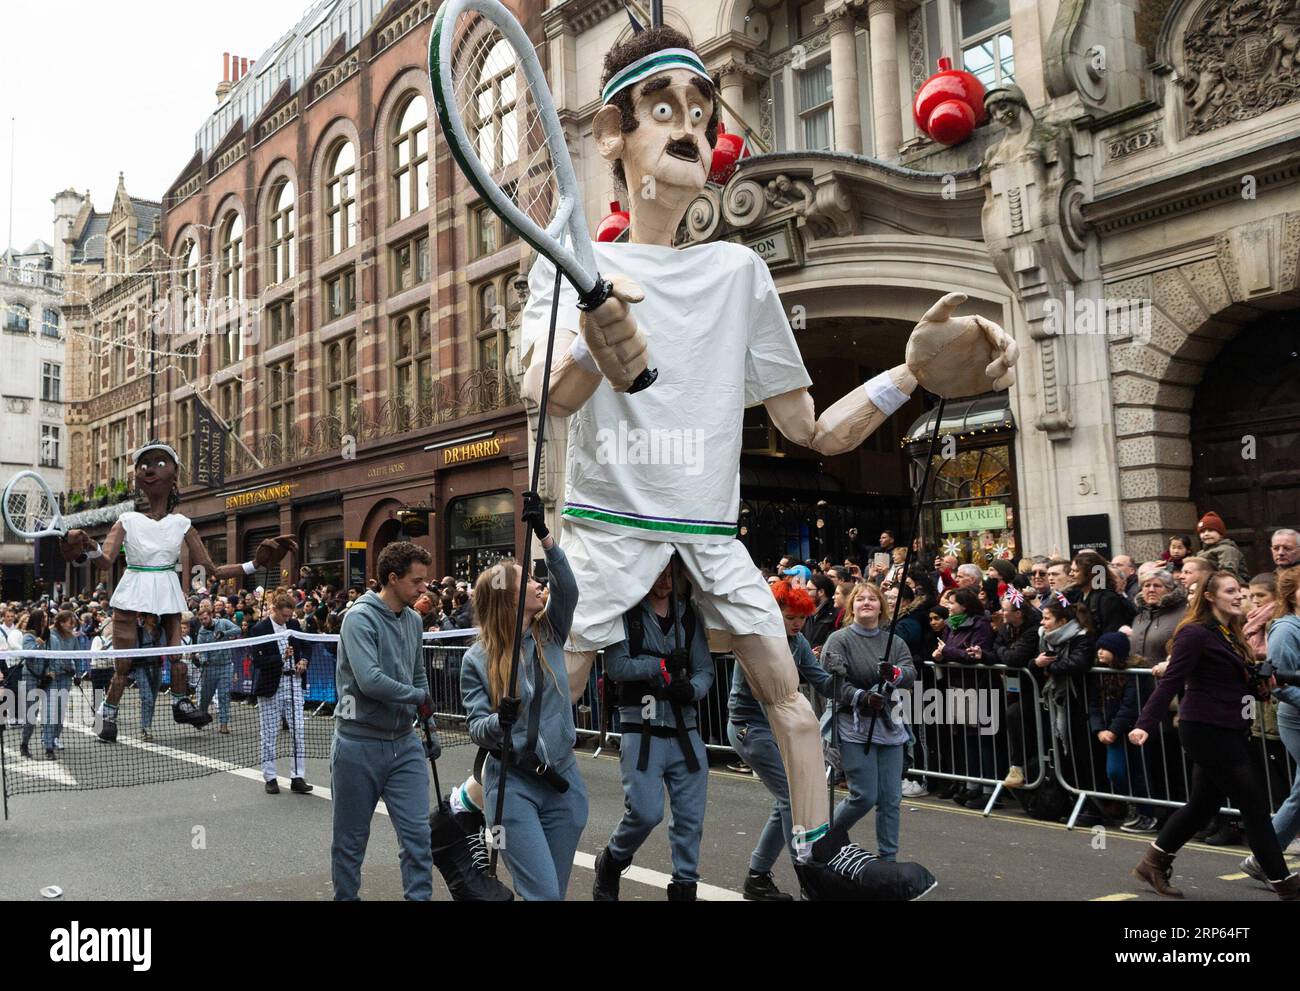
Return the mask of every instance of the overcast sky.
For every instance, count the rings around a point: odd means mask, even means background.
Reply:
[[[91,192],[97,211],[109,210],[120,171],[131,195],[157,201],[193,155],[197,130],[217,105],[215,96],[225,50],[255,60],[312,5],[312,0],[221,0],[215,3],[171,0],[1,0],[0,27],[0,248],[9,238],[10,120],[16,129],[12,223],[12,244],[19,251],[36,239],[52,239],[52,196],[68,187]]]

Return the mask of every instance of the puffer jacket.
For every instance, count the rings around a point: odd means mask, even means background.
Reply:
[[[1131,624],[1132,633],[1129,638],[1131,647],[1129,666],[1152,667],[1167,660],[1169,643],[1177,626],[1186,613],[1187,605],[1186,590],[1178,584],[1174,589],[1166,593],[1156,606],[1139,603],[1138,612]]]
[[[1232,539],[1226,537],[1211,547],[1204,547],[1198,552],[1198,556],[1213,563],[1218,570],[1228,571],[1235,574],[1244,582],[1248,582],[1250,578],[1243,553]]]

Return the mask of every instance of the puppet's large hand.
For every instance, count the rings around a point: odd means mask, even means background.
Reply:
[[[602,374],[617,392],[625,392],[647,367],[646,338],[638,327],[628,305],[644,300],[644,293],[637,284],[620,275],[608,276],[613,289],[608,299],[597,308],[581,315],[581,331],[584,340]]]
[[[1018,346],[1012,337],[998,325],[978,315],[955,317],[952,312],[968,299],[964,293],[949,293],[930,308],[913,330],[906,347],[906,364],[921,386],[933,393],[946,398],[973,396],[992,390],[1007,390],[1015,381],[1014,365],[1019,355]]]
[[[253,562],[260,569],[264,569],[273,564],[280,562],[286,554],[291,553],[297,554],[298,548],[296,539],[291,535],[280,535],[274,538],[265,539],[259,544],[254,555]]]
[[[81,529],[68,530],[60,542],[60,551],[65,561],[73,562],[89,549],[93,542],[87,533]]]

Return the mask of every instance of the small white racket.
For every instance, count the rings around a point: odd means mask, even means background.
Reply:
[[[582,198],[564,134],[537,53],[520,23],[498,0],[448,0],[437,12],[430,40],[429,67],[435,104],[448,146],[461,171],[495,213],[537,251],[549,259],[577,290],[582,308],[590,311],[605,301],[612,288],[599,274],[582,205]],[[638,392],[654,382],[658,372],[647,367],[627,391]]]
[[[3,497],[3,513],[7,526],[22,539],[32,540],[53,536],[62,538],[67,531],[56,497],[42,476],[33,471],[23,471],[11,479],[5,487]]]

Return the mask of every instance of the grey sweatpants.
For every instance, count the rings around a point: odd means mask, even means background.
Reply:
[[[513,767],[509,773],[501,828],[492,830],[510,874],[516,892],[523,901],[564,901],[577,845],[588,816],[588,796],[575,759],[560,773],[569,783],[569,789],[563,795],[531,774]],[[494,826],[500,763],[490,756],[484,765],[483,780],[486,812],[490,826]]]
[[[384,801],[400,845],[399,857],[405,899],[415,901],[431,901],[433,864],[431,853],[429,775],[423,746],[414,731],[395,741],[349,739],[335,733],[331,754],[331,775],[333,826],[331,866],[335,900],[358,900],[361,868],[369,838],[372,819],[379,800]]]
[[[640,732],[629,732],[626,726],[620,744],[620,765],[626,811],[609,840],[610,853],[619,861],[630,860],[663,818],[665,786],[668,794],[671,813],[669,836],[674,882],[695,883],[699,881],[698,867],[706,800],[708,773],[707,751],[697,730],[689,734],[700,768],[695,772],[689,771],[680,744],[675,738],[651,737],[648,765],[645,771],[636,770],[643,738]]]

